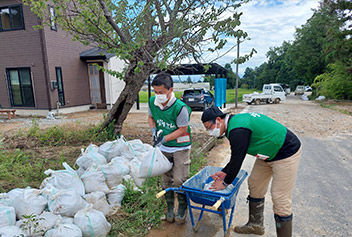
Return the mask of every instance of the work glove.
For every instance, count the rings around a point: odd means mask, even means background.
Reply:
[[[152,134],[153,142],[155,142],[157,138],[157,129],[158,128],[155,127],[151,128]]]
[[[152,141],[154,141],[153,147],[156,147],[161,145],[165,143],[165,141],[166,143],[165,138],[162,134],[162,130],[159,130],[157,133],[156,138]]]

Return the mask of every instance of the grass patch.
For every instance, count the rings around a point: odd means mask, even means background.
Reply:
[[[342,108],[338,108],[338,104],[334,103],[336,102],[322,101],[317,102],[319,103],[321,107],[326,108],[348,115],[352,115],[352,112],[348,110],[346,110]]]

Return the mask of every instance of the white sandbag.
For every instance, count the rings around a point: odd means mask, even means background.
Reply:
[[[42,190],[46,185],[50,184],[52,185],[57,189],[67,189],[71,188],[75,190],[79,195],[83,195],[85,194],[85,190],[84,185],[81,179],[75,170],[70,167],[65,161],[63,164],[65,170],[58,170],[56,171],[49,169],[44,172],[47,175],[51,175],[51,176],[45,179],[42,183],[40,187]]]
[[[61,218],[61,223],[64,224],[73,224],[73,217],[69,217],[63,216]]]
[[[111,188],[121,183],[122,181],[122,177],[123,173],[119,166],[117,165],[112,161],[111,162],[105,165],[101,166],[101,170],[103,173],[106,180],[105,180],[108,187]]]
[[[147,148],[140,139],[136,139],[134,140],[128,141],[128,142],[132,147],[135,152],[146,152],[148,151]]]
[[[14,226],[6,226],[0,227],[0,236],[3,237],[26,236],[27,236],[19,227],[12,225]]]
[[[56,215],[51,212],[43,212],[38,218],[38,222],[39,224],[36,229],[44,233],[49,230],[53,228],[58,221],[61,220],[61,216],[60,215]]]
[[[101,154],[97,152],[93,151],[92,152],[86,153],[80,156],[76,161],[76,163],[80,168],[87,169],[94,164],[98,165],[102,165],[107,163],[107,161],[105,157]]]
[[[108,223],[103,213],[94,209],[91,205],[89,207],[81,210],[76,213],[74,217],[74,224],[76,224],[82,230],[83,236],[98,237],[105,237],[109,232],[111,228],[111,227],[110,223]]]
[[[109,194],[107,194],[108,202],[109,202],[111,207],[116,207],[114,206],[121,207],[121,203],[124,197],[126,191],[126,187],[122,184],[119,185],[113,188]]]
[[[103,155],[106,159],[108,163],[109,162],[115,157],[118,156],[122,153],[126,146],[128,147],[128,144],[123,137],[122,138],[112,141],[110,141],[106,142],[99,147],[98,152],[99,153]]]
[[[86,149],[82,148],[81,149],[81,155],[82,155],[92,152],[98,152],[99,148],[98,146],[94,144],[90,144]]]
[[[152,177],[157,176],[163,174],[167,172],[171,169],[173,165],[162,153],[159,148],[160,147],[156,147],[148,153],[147,157],[142,161],[139,172],[139,177],[144,178]]]
[[[7,206],[12,206],[13,202],[13,199],[14,201],[16,197],[23,195],[23,193],[25,189],[16,188],[11,190],[7,193],[1,193],[0,196],[0,204]]]
[[[6,206],[0,205],[0,227],[5,226],[10,226],[15,225],[16,221],[16,213],[14,207],[10,206]]]
[[[41,191],[37,189],[25,189],[21,195],[15,196],[17,197],[13,200],[12,205],[15,209],[17,218],[21,220],[23,215],[32,215],[30,214],[40,215],[46,207],[48,203],[47,199],[43,196],[41,195]]]
[[[107,201],[105,193],[104,193],[100,191],[96,191],[98,192],[94,192],[87,194],[83,196],[86,201],[91,204],[92,204],[94,209],[100,211],[106,216],[109,214],[110,210],[110,206],[108,202]]]
[[[145,180],[145,178],[143,178],[139,177],[139,173],[141,165],[141,162],[136,158],[132,160],[131,161],[129,165],[130,165],[130,174],[132,177],[135,183],[138,187],[142,186]]]
[[[97,191],[101,191],[105,193],[109,193],[110,191],[106,183],[104,174],[102,171],[100,166],[96,167],[91,166],[81,177],[82,181],[83,181],[86,192],[87,193],[89,193]]]
[[[47,237],[82,237],[82,232],[80,228],[76,225],[75,224],[63,223],[59,222],[59,223],[55,225],[55,228],[51,229],[46,232],[44,236]]]
[[[73,216],[78,211],[88,206],[89,205],[75,190],[71,189],[66,189],[68,190],[57,190],[57,193],[50,195],[49,194],[49,198],[48,207],[51,212],[57,215],[68,216],[68,217]]]
[[[121,156],[120,156],[113,158],[110,163],[114,163],[115,166],[121,170],[122,174],[122,176],[125,175],[129,174],[130,172],[129,164],[129,160],[128,160],[125,158]]]

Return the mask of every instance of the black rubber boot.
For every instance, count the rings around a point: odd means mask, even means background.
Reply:
[[[174,210],[174,192],[172,191],[168,191],[170,192],[166,192],[165,197],[167,203],[167,207],[166,220],[171,223],[173,223],[175,219]]]
[[[178,197],[178,210],[177,214],[175,218],[175,220],[177,224],[181,224],[185,223],[185,221],[187,214],[187,200],[186,195],[178,193],[177,195]]]
[[[248,195],[247,199],[249,202],[249,218],[248,223],[242,226],[236,226],[234,229],[235,232],[242,234],[249,234],[262,235],[265,233],[264,224],[263,226],[264,221],[264,217],[263,213],[264,211],[264,198],[261,199],[253,198],[249,196]]]
[[[275,214],[274,217],[275,217],[276,227],[277,236],[280,237],[291,237],[292,235],[292,223],[293,215],[283,217]]]

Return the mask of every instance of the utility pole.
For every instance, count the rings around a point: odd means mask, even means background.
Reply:
[[[239,49],[240,41],[238,36],[237,41],[237,53],[236,68],[236,82],[235,86],[236,90],[235,97],[235,108],[237,108],[238,102],[238,74],[239,58]]]

